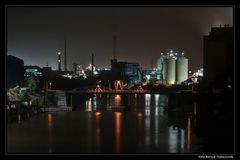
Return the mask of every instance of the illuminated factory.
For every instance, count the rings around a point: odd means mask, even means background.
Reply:
[[[165,84],[180,84],[186,80],[188,79],[188,60],[184,55],[184,53],[173,53],[172,49],[170,52],[170,53],[165,54],[161,53],[161,55],[157,61],[157,80]]]

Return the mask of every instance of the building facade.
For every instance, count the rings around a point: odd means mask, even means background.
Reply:
[[[229,27],[229,25],[224,25],[224,27],[215,27],[211,28],[211,32],[206,36],[204,36],[204,59],[203,57],[204,79],[208,85],[214,87],[221,87],[229,85],[233,85],[234,59],[234,44],[233,42],[234,38],[233,27]]]
[[[111,61],[111,71],[116,73],[120,75],[121,79],[124,80],[128,81],[133,84],[141,83],[141,69],[138,63],[121,62],[119,62],[115,59],[114,59],[112,60]]]

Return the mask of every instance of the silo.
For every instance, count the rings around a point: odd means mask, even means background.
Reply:
[[[157,80],[162,80],[162,75],[163,63],[164,59],[162,55],[161,57],[157,59]]]
[[[167,60],[166,56],[163,60],[162,67],[162,78],[163,82],[166,82],[167,74]]]
[[[167,68],[166,73],[167,71],[166,76],[166,82],[170,84],[174,84],[175,82],[175,74],[176,76],[175,70],[176,72],[175,68],[176,68],[175,62],[175,58],[174,57],[170,57],[166,59],[166,67],[167,65],[166,70]]]
[[[180,57],[178,57],[176,61],[176,78],[177,84],[180,84],[184,81],[188,79],[188,59],[182,56]]]
[[[158,58],[157,61],[157,68],[158,70],[162,70],[163,57],[162,56]]]

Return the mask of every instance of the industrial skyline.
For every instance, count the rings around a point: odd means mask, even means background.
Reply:
[[[110,61],[115,55],[119,61],[138,62],[144,68],[150,68],[152,62],[155,64],[161,52],[169,52],[171,49],[183,51],[189,59],[189,70],[195,70],[203,67],[203,36],[208,34],[212,27],[226,24],[233,25],[233,7],[10,7],[7,8],[7,55],[14,55],[24,60],[25,65],[37,65],[43,68],[47,64],[54,69],[58,69],[57,56],[57,52],[67,53],[67,63],[64,58],[62,65],[62,69],[66,69],[63,64],[67,64],[67,69],[72,71],[73,63],[86,65],[91,63],[91,55],[94,54],[96,67],[102,68],[106,67],[110,67]],[[117,35],[117,50],[113,52],[113,36]],[[67,51],[63,50],[66,44]]]

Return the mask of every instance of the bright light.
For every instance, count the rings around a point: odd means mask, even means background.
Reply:
[[[150,79],[150,75],[146,75],[147,80],[149,80]]]
[[[58,55],[62,54],[60,53],[62,52],[58,52]]]
[[[175,83],[175,81],[171,81],[168,83],[173,84]]]
[[[142,117],[142,113],[140,112],[138,112],[137,116],[140,117]]]
[[[197,77],[191,77],[191,80],[195,83],[197,83],[198,79]]]
[[[97,116],[100,116],[102,114],[99,112],[95,112],[96,117]]]
[[[174,50],[170,50],[171,54],[173,51]]]
[[[184,52],[182,52],[182,55],[184,55]]]

